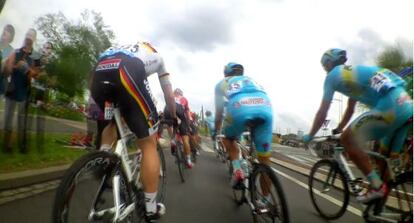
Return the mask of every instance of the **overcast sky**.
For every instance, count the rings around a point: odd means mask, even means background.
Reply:
[[[275,116],[274,131],[295,132],[299,129],[308,131],[321,99],[323,82],[325,75],[319,61],[323,52],[329,48],[342,48],[348,50],[349,64],[375,65],[375,57],[385,46],[398,42],[412,58],[414,37],[413,16],[414,1],[410,0],[284,0],[152,0],[145,1],[133,0],[108,1],[104,0],[31,0],[8,0],[0,16],[0,28],[9,22],[16,27],[16,36],[12,46],[19,47],[22,43],[24,32],[33,25],[33,21],[39,16],[49,13],[63,12],[69,19],[76,20],[84,9],[91,9],[101,13],[105,22],[115,31],[117,43],[124,44],[133,43],[141,40],[151,42],[163,56],[168,70],[171,74],[174,87],[182,88],[193,110],[200,111],[201,106],[213,110],[214,85],[223,77],[223,66],[230,61],[242,63],[245,68],[245,74],[254,78],[266,89],[272,101]],[[160,110],[164,103],[158,82],[154,74],[150,79],[154,93],[158,98],[158,106]],[[339,115],[339,104],[336,100],[332,105],[329,115],[334,128]],[[39,38],[38,44],[45,40]]]

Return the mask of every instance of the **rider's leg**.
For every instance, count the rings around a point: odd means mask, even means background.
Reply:
[[[187,135],[183,135],[182,138],[183,138],[183,142],[184,152],[187,157],[191,155],[190,139],[191,138]]]
[[[147,202],[146,203],[146,208],[147,212],[155,213],[157,206],[155,198],[157,194],[159,177],[160,169],[160,163],[158,153],[156,148],[157,146],[156,138],[156,134],[137,140],[137,145],[142,151],[141,176],[142,182],[144,187],[144,191]]]
[[[224,138],[223,141],[224,146],[227,149],[230,161],[239,160],[240,158],[240,152],[236,141],[230,139]]]
[[[115,123],[111,122],[103,129],[101,136],[101,143],[100,150],[111,150],[113,144],[117,138],[117,131]]]
[[[341,143],[344,147],[349,157],[368,179],[372,187],[377,189],[382,185],[382,181],[377,171],[372,168],[369,157],[357,141],[358,141],[352,132],[352,128],[347,128],[344,132],[341,137]]]

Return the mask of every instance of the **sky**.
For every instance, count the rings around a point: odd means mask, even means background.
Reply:
[[[209,110],[214,110],[214,85],[223,78],[223,66],[229,62],[238,62],[245,66],[245,75],[252,77],[265,88],[272,102],[274,117],[274,131],[284,134],[295,133],[299,130],[308,131],[321,101],[323,82],[326,74],[320,64],[321,55],[329,48],[341,48],[348,51],[348,64],[375,65],[375,57],[387,46],[398,43],[412,59],[413,51],[414,28],[412,28],[414,1],[410,0],[272,0],[169,0],[119,0],[115,1],[99,0],[32,0],[29,5],[27,0],[7,0],[0,18],[0,28],[9,23],[16,27],[16,36],[12,46],[17,47],[21,46],[26,29],[34,26],[34,19],[47,13],[56,13],[60,11],[69,19],[76,21],[85,8],[101,13],[105,21],[115,33],[117,44],[130,44],[139,41],[146,41],[151,43],[163,57],[172,80],[173,86],[181,88],[188,99],[192,110],[199,112],[202,106]],[[346,109],[346,98],[336,95],[327,118],[332,120],[330,127],[335,127],[340,117],[340,108]],[[161,110],[164,105],[162,93],[155,74],[150,79],[152,91],[157,98],[157,107]],[[37,45],[45,41],[39,36]]]

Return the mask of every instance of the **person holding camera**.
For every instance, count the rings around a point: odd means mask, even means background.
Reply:
[[[9,57],[6,62],[4,69],[5,74],[10,76],[9,81],[7,85],[5,94],[6,98],[4,118],[4,152],[8,153],[12,153],[11,141],[12,123],[16,107],[18,111],[18,122],[17,126],[18,132],[18,140],[20,152],[24,153],[27,152],[26,143],[23,138],[25,127],[25,122],[26,102],[30,85],[31,78],[36,78],[41,68],[34,66],[34,61],[30,56],[33,50],[33,45],[36,39],[36,31],[33,29],[29,29],[26,34],[24,42],[22,47],[14,51]]]

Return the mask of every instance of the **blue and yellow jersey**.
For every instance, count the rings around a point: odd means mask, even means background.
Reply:
[[[225,78],[216,85],[215,90],[216,100],[216,104],[222,105],[225,103],[225,99],[229,100],[230,99],[234,96],[240,93],[246,93],[261,92],[266,93],[262,87],[256,82],[251,78],[246,76],[231,76]]]
[[[335,91],[337,91],[351,98],[371,107],[375,106],[380,98],[393,88],[405,85],[405,81],[391,71],[387,69],[374,66],[355,66],[341,65],[336,67],[329,72],[325,80],[323,100],[327,101],[331,101]]]

